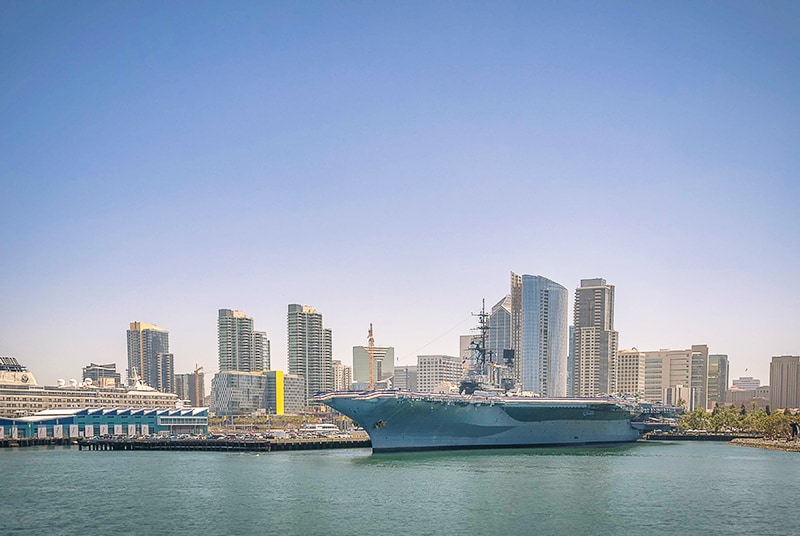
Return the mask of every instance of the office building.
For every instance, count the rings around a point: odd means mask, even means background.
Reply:
[[[390,377],[394,375],[394,365],[395,355],[393,347],[373,346],[374,358],[374,379],[376,382]],[[370,379],[369,362],[369,358],[370,354],[368,346],[354,346],[352,350],[353,359],[352,376],[352,381],[355,382],[368,384]]]
[[[710,354],[708,357],[708,409],[713,409],[717,404],[722,405],[726,403],[726,396],[728,389],[729,363],[727,355],[721,354]]]
[[[488,328],[486,346],[487,352],[493,361],[500,365],[509,367],[512,372],[509,376],[513,376],[513,347],[511,337],[511,306],[511,295],[506,295],[503,299],[493,306],[489,314],[488,321]]]
[[[218,313],[218,346],[219,368],[220,372],[232,371],[249,372],[259,372],[270,368],[270,348],[266,333],[254,330],[253,319],[249,317],[243,312],[238,310],[220,309]]]
[[[218,416],[246,415],[264,411],[266,407],[265,399],[267,383],[267,377],[262,372],[222,371],[212,377],[212,394],[211,409],[212,413]]]
[[[800,408],[800,356],[783,355],[773,357],[770,366],[770,401],[772,409],[795,409]]]
[[[692,345],[691,349],[679,350],[662,349],[657,351],[645,351],[645,399],[650,402],[663,401],[663,396],[665,389],[680,385],[686,388],[695,388],[694,400],[696,405],[707,407],[708,363],[708,345]]]
[[[266,382],[265,403],[267,413],[278,415],[300,413],[305,410],[307,403],[305,397],[305,380],[299,376],[287,374],[279,370],[277,371],[265,371]]]
[[[84,381],[91,380],[91,383],[100,387],[119,387],[121,384],[121,375],[116,370],[116,364],[98,364],[92,363],[82,369],[82,377]]]
[[[473,343],[476,339],[476,335],[460,335],[459,338],[459,355],[464,363],[468,365],[468,366],[472,364],[473,358]]]
[[[666,405],[681,406],[691,413],[697,406],[697,392],[696,388],[688,387],[681,385],[676,385],[664,389],[664,393],[662,395],[662,399]]]
[[[570,324],[568,331],[568,347],[567,370],[567,397],[574,397],[574,362],[575,364],[574,355],[574,326]]]
[[[334,385],[333,389],[338,392],[351,390],[351,388],[353,381],[353,371],[352,367],[345,365],[339,360],[333,360],[332,363]]]
[[[726,397],[726,405],[737,407],[744,406],[746,411],[751,411],[759,409],[766,409],[770,404],[770,386],[761,386],[756,389],[746,390],[733,385],[727,390]]]
[[[704,345],[692,345],[690,349],[680,350],[663,349],[656,351],[646,351],[645,396],[648,401],[656,401],[662,398],[664,389],[681,385],[687,388],[695,388],[696,404],[707,407],[708,363],[708,347]]]
[[[752,377],[741,377],[732,381],[733,386],[737,387],[744,390],[755,390],[761,386],[760,380]]]
[[[417,366],[411,365],[397,365],[394,370],[395,373],[393,379],[393,388],[408,391],[418,391],[417,370]]]
[[[133,386],[136,379],[162,392],[172,392],[174,388],[174,369],[170,367],[172,356],[169,352],[169,335],[168,331],[155,325],[139,322],[132,322],[127,333],[128,368],[127,372],[128,384]]]
[[[453,390],[457,391],[461,380],[464,375],[465,371],[462,365],[461,357],[440,355],[418,355],[417,374],[418,391],[423,392],[449,392]]]
[[[594,397],[613,393],[615,388],[614,363],[618,346],[618,334],[614,329],[614,286],[607,284],[605,278],[582,279],[575,293],[573,327],[573,394],[577,397]]]
[[[645,354],[634,348],[629,350],[621,350],[617,351],[615,371],[615,385],[614,392],[622,395],[643,397],[645,392],[645,374],[646,358]]]
[[[191,405],[195,407],[200,407],[204,405],[205,393],[205,384],[204,373],[201,372],[202,366],[192,373],[180,374],[175,374],[175,392],[181,400],[188,400]]]
[[[289,373],[303,378],[305,383],[305,396],[307,403],[311,402],[314,395],[319,392],[329,392],[333,390],[332,349],[332,337],[331,330],[324,328],[322,315],[311,307],[306,305],[290,304],[288,308],[288,357]]]
[[[568,293],[565,287],[541,276],[518,275],[511,272],[511,337],[514,353],[514,380],[521,382],[524,390],[550,397],[563,397],[567,394],[568,320]]]

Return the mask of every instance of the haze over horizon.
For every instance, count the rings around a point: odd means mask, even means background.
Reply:
[[[366,344],[369,323],[375,326],[376,345],[394,346],[399,364],[414,364],[417,354],[457,354],[459,335],[470,333],[483,298],[488,309],[509,292],[509,272],[546,276],[574,293],[581,279],[600,277],[616,287],[615,322],[621,348],[680,349],[699,343],[730,357],[730,377],[755,376],[768,385],[771,356],[800,354],[797,271],[800,259],[800,136],[800,5],[794,2],[669,3],[599,2],[327,3],[193,2],[112,4],[8,1],[0,5],[0,156],[0,355],[17,357],[44,384],[78,376],[89,362],[127,364],[125,332],[134,320],[167,328],[177,373],[217,370],[217,310],[242,309],[271,340],[273,368],[286,369],[286,313],[290,302],[313,306],[333,333],[333,358],[350,364],[353,346]]]

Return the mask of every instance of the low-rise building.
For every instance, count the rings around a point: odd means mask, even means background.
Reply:
[[[97,435],[135,436],[157,434],[206,434],[208,430],[208,408],[169,408],[155,409],[133,408],[66,408],[45,410],[30,416],[18,418],[0,418],[0,438],[76,438],[85,437],[90,438]]]

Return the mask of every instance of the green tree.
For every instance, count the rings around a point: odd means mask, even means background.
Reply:
[[[682,416],[678,426],[680,430],[704,430],[709,428],[709,418],[705,408],[699,407],[693,411]]]

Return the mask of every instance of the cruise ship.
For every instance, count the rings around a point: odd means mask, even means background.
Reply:
[[[473,367],[470,375],[462,381],[459,394],[420,393],[401,391],[338,392],[317,395],[314,399],[348,416],[369,434],[374,452],[483,448],[499,448],[626,443],[636,441],[641,433],[630,424],[636,412],[636,405],[624,399],[607,398],[575,399],[523,396],[507,396],[508,389],[499,388],[496,384],[508,384],[497,369],[501,368],[486,351],[487,316],[484,309],[479,314],[479,334],[473,342]]]
[[[33,374],[13,357],[0,357],[0,417],[15,418],[32,415],[44,410],[81,407],[102,408],[114,408],[127,407],[151,409],[175,408],[180,402],[176,394],[160,392],[138,381],[132,387],[103,387],[92,385],[92,381],[59,380],[57,386],[39,386]]]

